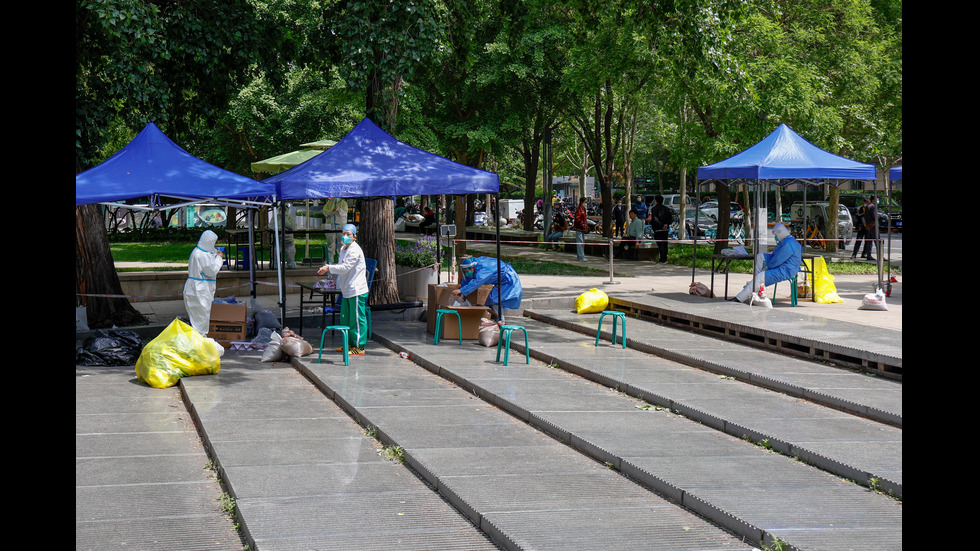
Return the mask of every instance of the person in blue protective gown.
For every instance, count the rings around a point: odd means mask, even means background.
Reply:
[[[767,286],[783,281],[789,280],[799,272],[802,256],[802,247],[783,224],[778,223],[772,227],[777,244],[772,253],[759,253],[756,258],[756,269],[758,274],[756,286],[763,284]],[[753,288],[753,281],[750,280],[740,292],[730,300],[735,301],[746,302],[758,288]]]
[[[353,356],[363,356],[368,334],[367,305],[369,290],[366,274],[366,261],[362,250],[355,240],[357,229],[353,224],[346,224],[342,230],[341,237],[342,245],[340,249],[337,263],[324,265],[316,271],[320,275],[333,274],[337,275],[337,284],[342,296],[340,315],[340,323],[350,328],[348,332],[349,354]]]
[[[191,252],[188,263],[188,276],[183,291],[183,300],[186,312],[190,321],[190,325],[202,335],[206,336],[209,330],[210,312],[216,289],[216,277],[223,264],[223,254],[215,248],[218,237],[216,233],[210,230],[206,230],[202,233],[198,243]]]
[[[497,315],[492,307],[498,304],[503,308],[519,310],[523,295],[523,291],[519,277],[511,265],[505,262],[500,262],[500,286],[498,290],[498,259],[490,257],[465,257],[460,265],[463,276],[461,282],[461,287],[453,291],[453,295],[460,297],[468,295],[484,285],[494,285],[487,298],[485,305],[491,308],[493,316]]]

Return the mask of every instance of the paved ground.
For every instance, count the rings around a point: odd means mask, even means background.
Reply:
[[[790,306],[782,288],[773,311],[687,295],[691,270],[646,262],[617,262],[615,277],[523,277],[526,313],[509,312],[508,322],[524,325],[529,332],[528,363],[522,338],[515,337],[507,366],[475,341],[433,343],[415,319],[375,317],[375,340],[346,366],[329,341],[321,364],[315,354],[286,364],[261,362],[256,352],[227,351],[217,375],[182,378],[179,386],[158,391],[134,381],[132,368],[76,368],[76,549],[377,549],[747,549],[780,540],[797,549],[900,549],[902,545],[902,384],[744,343],[629,317],[627,347],[612,344],[606,324],[599,347],[594,344],[598,318],[570,313],[573,296],[595,286],[618,300],[788,335],[797,326],[818,345],[861,348],[901,362],[901,281],[894,283],[887,311],[858,310],[860,299],[874,287],[874,276],[838,276],[834,281],[843,303]],[[183,314],[180,302],[135,304],[161,324]],[[513,252],[569,261],[566,254],[514,248]],[[222,492],[237,504],[233,520],[222,512]],[[708,273],[693,276],[708,285]],[[748,276],[732,276],[736,287]],[[586,264],[608,267],[599,258]]]

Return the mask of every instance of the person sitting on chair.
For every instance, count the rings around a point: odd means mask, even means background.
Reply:
[[[757,253],[755,266],[758,276],[757,281],[767,286],[794,278],[799,271],[802,258],[802,247],[782,223],[778,223],[773,226],[773,231],[777,244],[772,253]],[[758,292],[751,279],[740,292],[729,301],[747,302],[754,292]]]

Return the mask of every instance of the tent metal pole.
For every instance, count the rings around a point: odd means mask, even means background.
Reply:
[[[441,259],[440,255],[441,251],[441,234],[439,221],[440,213],[438,195],[437,197],[435,214],[436,236],[437,245],[436,249],[437,271],[437,284],[441,284]]]
[[[700,205],[701,201],[700,196],[700,190],[703,183],[696,184],[696,195],[697,205],[695,205],[695,212],[693,234],[692,278],[691,281],[692,285],[695,281],[696,274],[697,248],[697,241],[699,228],[698,225],[698,215],[700,211]],[[686,218],[679,221],[679,226],[683,226],[686,225]]]
[[[757,189],[753,202],[755,207],[753,210],[756,221],[752,225],[753,250],[752,267],[752,293],[758,293],[758,271],[757,260],[762,249],[762,243],[758,218],[761,212],[762,204],[760,194]],[[756,186],[760,185],[758,179],[756,179]]]
[[[498,298],[497,302],[498,318],[501,323],[505,322],[502,309],[502,297],[503,293],[501,287],[500,235],[499,194],[495,194],[495,202],[496,234],[497,270],[497,284]]]
[[[255,265],[256,259],[254,245],[253,211],[254,209],[250,208],[247,211],[249,246],[249,277],[251,293],[251,298],[256,299],[256,286]]]
[[[279,299],[278,303],[280,307],[281,317],[281,322],[285,324],[285,312],[286,308],[285,297],[285,290],[283,284],[284,277],[283,276],[281,256],[282,248],[283,244],[280,238],[279,228],[280,204],[276,201],[273,205],[274,240],[277,244],[275,251],[275,260],[277,268],[277,274],[279,285]]]

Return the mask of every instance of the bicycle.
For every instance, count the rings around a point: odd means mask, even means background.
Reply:
[[[812,223],[808,217],[806,220],[806,228],[805,233],[801,231],[802,224],[794,223],[791,230],[791,234],[806,245],[816,249],[823,249],[826,245],[825,238],[817,225]]]

